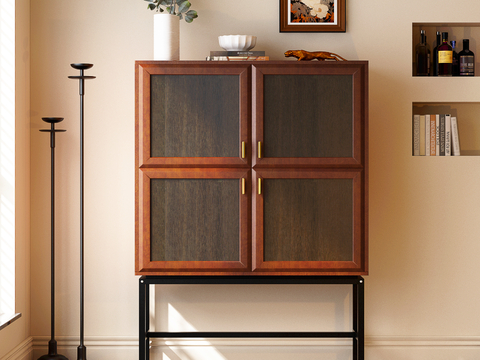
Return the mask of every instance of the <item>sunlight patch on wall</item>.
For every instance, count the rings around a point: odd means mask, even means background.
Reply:
[[[15,0],[2,0],[0,4],[0,313],[11,314],[15,313],[15,189]]]
[[[210,342],[203,339],[197,339],[195,342],[195,347],[184,347],[178,346],[178,341],[165,341],[165,343],[173,353],[181,359],[212,360],[227,360],[221,353],[216,350]],[[170,304],[168,304],[168,331],[173,332],[185,332],[196,331],[195,327],[187,321],[177,309]],[[163,360],[171,359],[164,353]]]

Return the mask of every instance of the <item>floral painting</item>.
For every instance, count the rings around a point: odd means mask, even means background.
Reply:
[[[318,32],[334,31],[345,32],[345,0],[280,0],[281,11],[280,28],[281,32],[285,31]]]
[[[335,23],[335,0],[290,0],[290,23]]]

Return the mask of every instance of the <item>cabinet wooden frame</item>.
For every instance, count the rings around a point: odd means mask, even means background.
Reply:
[[[296,62],[292,61],[246,62],[218,62],[190,61],[174,62],[138,61],[135,66],[136,76],[136,246],[135,272],[139,275],[362,275],[368,274],[368,61],[331,62]],[[267,180],[273,179],[349,179],[353,185],[352,209],[353,217],[352,255],[350,260],[304,261],[265,261],[263,195],[258,193],[258,178]],[[237,179],[240,198],[238,249],[238,261],[152,260],[151,227],[151,183],[157,179]],[[151,152],[151,106],[152,96],[151,78],[157,75],[231,75],[238,78],[238,102],[239,120],[238,157],[154,157]],[[350,127],[350,115],[342,117],[352,134],[348,152],[352,156],[340,156],[282,157],[259,156],[258,144],[264,142],[265,78],[271,75],[314,75],[323,83],[322,76],[343,75],[352,80],[339,82],[352,89],[346,102],[352,106]],[[342,134],[343,127],[339,127],[335,134]],[[244,156],[242,159],[242,143],[244,143]],[[308,123],[304,123],[304,128],[308,128]]]
[[[141,61],[136,63],[135,69],[136,75],[136,120],[137,144],[136,151],[137,167],[145,167],[206,166],[250,166],[249,153],[242,159],[242,142],[249,145],[251,137],[249,129],[250,123],[251,101],[248,95],[250,90],[250,66],[240,63],[230,63],[220,67],[208,62],[195,62],[192,66],[192,62],[166,62],[159,66],[158,62]],[[151,79],[156,75],[229,75],[238,77],[239,85],[239,126],[238,157],[152,157],[151,152],[151,105],[152,95]],[[179,104],[179,106],[188,106],[188,104]]]
[[[367,237],[368,233],[367,224],[367,194],[364,190],[365,174],[362,170],[347,170],[297,169],[293,170],[287,169],[258,169],[252,172],[252,183],[254,187],[252,199],[253,216],[252,245],[253,258],[252,271],[265,274],[271,272],[305,273],[319,275],[335,275],[368,274],[368,244]],[[258,184],[262,183],[258,178],[264,182],[270,179],[331,179],[335,180],[347,179],[352,181],[353,189],[352,219],[353,223],[352,244],[352,261],[265,261],[264,222],[264,195],[267,185],[262,185],[263,189],[258,192]]]
[[[138,212],[136,246],[136,269],[138,273],[155,275],[179,272],[194,272],[198,271],[209,272],[227,271],[232,272],[242,272],[249,271],[251,267],[251,243],[249,234],[251,213],[250,196],[243,192],[242,180],[250,177],[248,169],[163,169],[151,169],[147,168],[138,170],[137,177],[139,195],[137,198],[137,206]],[[155,179],[238,179],[239,209],[240,216],[238,245],[239,255],[238,261],[152,261],[151,227],[151,181]]]
[[[277,65],[261,64],[254,64],[252,72],[252,88],[254,89],[252,123],[253,136],[252,149],[253,158],[252,165],[265,167],[278,166],[310,167],[315,166],[362,166],[366,164],[367,156],[366,150],[367,134],[367,123],[368,111],[367,107],[368,91],[368,63],[363,61],[350,61],[345,63],[340,67],[334,62],[326,62],[319,65],[314,62],[302,62],[294,66],[284,62]],[[264,87],[265,77],[270,75],[343,75],[352,77],[352,87],[353,102],[352,106],[353,128],[353,153],[351,157],[306,157],[302,158],[298,157],[278,158],[265,157],[263,153],[258,156],[258,143],[264,144]]]

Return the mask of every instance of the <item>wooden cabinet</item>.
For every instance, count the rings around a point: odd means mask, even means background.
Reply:
[[[241,275],[367,275],[368,145],[368,63],[363,61],[341,62],[305,62],[283,61],[257,62],[205,62],[201,61],[169,62],[136,61],[136,273],[140,275],[198,274]]]

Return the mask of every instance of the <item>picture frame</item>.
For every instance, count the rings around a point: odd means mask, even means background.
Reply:
[[[280,32],[346,32],[346,0],[280,0]]]

